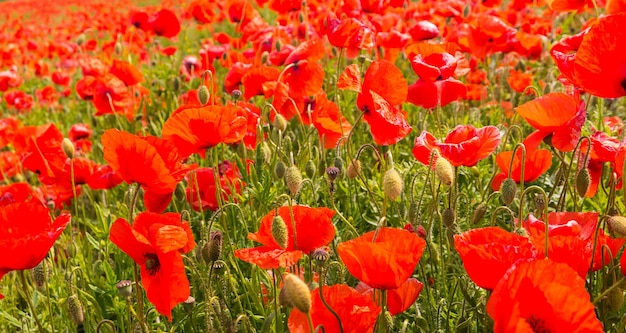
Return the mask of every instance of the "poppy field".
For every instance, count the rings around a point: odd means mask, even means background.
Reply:
[[[626,109],[626,0],[445,0],[441,1],[375,0],[92,0],[0,1],[0,332],[622,332],[626,331],[624,292],[626,288],[626,210],[624,117]]]

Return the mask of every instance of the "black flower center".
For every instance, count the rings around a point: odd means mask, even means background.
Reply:
[[[143,255],[145,259],[145,265],[149,275],[154,276],[160,269],[160,263],[158,257],[155,253],[145,253]]]
[[[626,79],[625,79],[621,81],[620,84],[623,89],[626,90]]]
[[[528,324],[530,325],[534,333],[549,333],[552,331],[551,330],[545,327],[545,323],[543,319],[536,318],[535,316],[531,316],[531,317],[527,319]]]

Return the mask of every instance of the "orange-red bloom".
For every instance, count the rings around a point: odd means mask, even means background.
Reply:
[[[411,276],[426,246],[425,241],[413,233],[402,229],[388,228],[382,228],[376,231],[369,232],[359,237],[339,244],[336,251],[349,272],[359,280],[376,289],[397,289]]]
[[[181,255],[192,250],[196,245],[190,228],[187,221],[181,221],[181,216],[177,213],[155,214],[157,213],[144,212],[137,216],[132,226],[126,220],[121,218],[116,220],[111,227],[109,239],[133,259],[140,267],[142,282],[148,298],[155,306],[157,311],[171,320],[171,311],[177,304],[186,300],[190,295],[189,284]]]
[[[187,200],[192,206],[193,210],[200,211],[200,202],[203,210],[209,209],[214,211],[219,208],[217,198],[215,175],[214,168],[197,168],[195,172],[188,175],[188,185],[186,191]],[[225,201],[229,197],[233,191],[240,192],[244,184],[241,180],[241,176],[239,171],[235,165],[226,161],[219,164],[218,173],[220,187],[219,192]],[[198,198],[196,188],[196,181],[200,194]]]
[[[402,284],[399,288],[387,290],[387,307],[391,315],[396,315],[401,313],[408,309],[417,299],[423,288],[423,284],[415,278],[410,278]],[[362,294],[369,297],[374,301],[376,296],[373,288],[362,282],[361,282],[354,288]]]
[[[343,332],[348,333],[372,333],[377,319],[381,311],[374,301],[346,285],[341,284],[323,288],[322,293],[327,304],[334,310],[341,320]],[[314,329],[322,324],[325,332],[338,332],[340,331],[338,322],[336,318],[326,307],[322,302],[319,293],[319,289],[311,290],[312,304],[310,314],[311,315]],[[289,317],[288,324],[289,331],[292,333],[310,333],[306,314],[303,313],[296,309],[293,309]]]
[[[493,292],[487,304],[487,311],[494,321],[494,332],[603,332],[602,324],[597,318],[590,297],[585,288],[585,281],[576,274],[569,266],[547,259],[540,259],[528,262],[521,262],[505,275]]]
[[[536,180],[549,169],[552,163],[552,153],[548,150],[537,148],[541,142],[542,136],[541,132],[535,132],[528,137],[524,141],[526,152],[524,162],[524,182],[532,182]],[[501,172],[496,175],[491,185],[492,189],[498,190],[503,181],[509,176],[517,183],[521,183],[522,159],[522,149],[517,149],[513,157],[513,151],[507,151],[497,154],[496,158],[496,162]],[[511,159],[513,161],[511,169]]]
[[[270,269],[293,266],[300,259],[303,253],[308,253],[319,247],[325,246],[334,238],[335,230],[331,220],[335,213],[334,211],[324,207],[316,208],[300,205],[290,207],[286,206],[278,207],[278,214],[285,222],[288,232],[288,241],[286,249],[281,248],[274,239],[272,233],[272,221],[277,212],[272,211],[262,218],[259,232],[247,234],[249,239],[264,244],[260,247],[239,249],[234,252],[235,256],[242,260],[255,264],[263,269]],[[296,231],[294,236],[294,225]],[[293,212],[293,219],[290,217]]]
[[[435,149],[454,166],[474,166],[481,160],[485,158],[495,151],[500,142],[501,136],[499,130],[493,126],[488,126],[477,129],[471,125],[459,125],[452,131],[447,136],[443,142],[439,142],[433,135],[426,131],[423,131],[420,136],[416,137],[412,151],[415,158],[423,164],[429,165],[432,150]]]
[[[31,269],[41,262],[71,219],[69,214],[63,214],[52,221],[49,214],[49,210],[39,201],[33,199],[28,201],[9,203],[0,207],[0,244],[0,250],[3,254],[0,258],[0,280],[4,274],[14,270],[20,270]],[[0,299],[4,297],[0,293]]]

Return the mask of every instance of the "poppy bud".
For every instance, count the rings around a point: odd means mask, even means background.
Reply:
[[[279,292],[278,298],[279,302],[280,305],[286,307],[293,307],[293,305],[287,295],[287,290],[286,292],[285,288],[281,288]]]
[[[626,217],[620,216],[613,216],[608,219],[608,223],[611,231],[615,233],[620,237],[625,237],[626,235]]]
[[[385,311],[381,319],[382,321],[382,325],[386,326],[386,330],[387,332],[391,332],[395,331],[393,329],[394,324],[393,322],[393,318],[390,312],[389,311]]]
[[[300,191],[302,187],[302,183],[303,179],[299,169],[295,165],[290,167],[285,171],[284,178],[292,196],[294,196]]]
[[[504,180],[504,181],[501,185],[500,190],[502,201],[508,206],[512,203],[515,198],[517,191],[518,190],[517,185],[513,179],[512,178],[508,178]]]
[[[83,45],[84,44],[86,40],[86,36],[84,34],[80,34],[80,36],[79,34],[76,40],[76,44],[79,46]]]
[[[208,263],[212,263],[220,258],[222,250],[222,232],[218,230],[210,232],[210,238],[209,242],[205,244],[202,250],[203,259]]]
[[[426,239],[427,235],[426,229],[421,225],[418,225],[416,232],[416,233],[420,238],[425,239]]]
[[[306,163],[305,168],[305,174],[306,174],[308,178],[313,178],[316,172],[316,166],[312,159],[310,160]]]
[[[361,164],[359,160],[352,160],[350,164],[348,166],[346,174],[347,174],[348,178],[353,179],[357,177],[361,172],[362,168],[361,169]]]
[[[435,173],[441,182],[449,187],[454,181],[454,171],[453,167],[448,160],[441,156],[437,156],[435,164]]]
[[[394,169],[396,168],[391,168],[384,173],[383,180],[383,189],[384,193],[390,200],[394,201],[399,197],[403,190],[403,181],[399,173]]]
[[[265,51],[261,54],[261,62],[262,64],[266,64],[268,62],[269,58],[269,52]]]
[[[34,267],[31,271],[32,278],[35,283],[36,287],[40,288],[43,287],[47,279],[48,275],[48,270],[46,265],[45,260],[41,261],[38,265]]]
[[[334,166],[339,169],[340,173],[344,170],[344,162],[342,158],[340,157],[336,157],[334,160]]]
[[[277,40],[275,44],[275,47],[276,51],[280,52],[282,46],[282,42],[281,44],[280,40]]]
[[[314,250],[311,256],[316,262],[318,266],[322,266],[329,258],[330,254],[328,252],[327,248],[323,247],[321,247]]]
[[[272,125],[278,130],[278,131],[283,132],[286,130],[287,125],[287,121],[284,116],[283,116],[280,114],[276,114]]]
[[[180,90],[181,86],[181,81],[180,77],[176,76],[174,76],[171,80],[170,84],[171,84],[172,91],[177,92]]]
[[[74,158],[75,154],[75,147],[71,140],[68,138],[63,138],[61,145],[61,147],[66,156],[71,159]]]
[[[450,227],[455,223],[456,219],[456,213],[453,209],[448,207],[443,210],[442,215],[442,221],[445,227]]]
[[[607,296],[607,301],[608,307],[610,312],[616,312],[620,310],[624,302],[624,294],[623,290],[619,287],[615,287],[612,291],[611,290]]]
[[[471,223],[474,225],[478,224],[482,219],[486,213],[487,209],[488,208],[486,203],[482,202],[476,206],[473,212],[472,217]]]
[[[590,185],[590,176],[589,172],[587,168],[583,168],[578,171],[576,178],[576,189],[579,196],[584,197]]]
[[[283,249],[287,248],[288,242],[288,230],[284,220],[280,215],[276,215],[272,221],[271,228],[271,232],[274,239],[279,246]]]
[[[116,287],[120,296],[124,298],[128,298],[132,296],[133,291],[132,286],[132,282],[129,280],[122,280],[116,284]]]
[[[286,170],[286,168],[285,164],[281,161],[277,161],[277,162],[274,168],[274,175],[278,178],[283,178],[285,174]]]
[[[84,321],[84,311],[83,306],[78,296],[74,294],[68,297],[67,301],[70,318],[74,324],[78,326],[82,326]]]
[[[460,232],[458,225],[454,224],[453,224],[446,228],[446,233],[448,240],[449,244],[454,244],[454,236],[461,233]]]
[[[118,42],[116,42],[114,48],[115,53],[117,54],[121,54],[123,49],[123,47],[122,43]]]
[[[195,304],[195,298],[191,296],[189,296],[183,303],[183,307],[187,312],[191,314],[193,311]]]
[[[226,265],[226,263],[222,260],[215,260],[217,261],[213,262],[213,270],[216,272],[214,273],[220,274],[223,272]]]
[[[207,86],[205,85],[201,85],[198,90],[198,96],[197,96],[199,101],[203,106],[207,104],[209,100],[210,94]]]
[[[309,289],[307,285],[299,278],[295,274],[287,273],[284,278],[284,283],[283,288],[285,292],[285,298],[291,305],[300,311],[306,314],[310,311],[312,303],[311,294]]]
[[[238,89],[235,89],[232,91],[232,95],[235,100],[238,100],[242,95],[242,91]]]
[[[545,207],[545,203],[544,196],[538,194],[534,196],[534,201],[536,209],[538,213],[539,214],[543,214],[544,211],[546,206]]]

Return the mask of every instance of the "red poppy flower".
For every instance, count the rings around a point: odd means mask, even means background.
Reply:
[[[540,132],[534,132],[523,141],[526,151],[524,165],[524,183],[532,182],[536,180],[551,167],[552,161],[552,153],[548,150],[538,148],[543,136]],[[512,151],[507,151],[497,154],[496,158],[496,162],[501,172],[495,176],[491,186],[493,190],[498,190],[503,181],[510,176],[516,183],[520,183],[521,179],[522,163],[522,149],[517,149],[514,157]],[[512,170],[510,167],[512,158],[513,159]]]
[[[93,97],[92,101],[97,111],[96,116],[108,114],[121,113],[131,118],[134,113],[132,97],[130,91],[123,81],[111,74],[107,75],[96,79],[96,80],[93,84]]]
[[[263,244],[263,246],[254,248],[247,248],[235,250],[234,255],[240,259],[257,265],[262,269],[270,269],[293,266],[300,259],[303,253],[308,253],[322,246],[326,245],[334,238],[335,230],[331,219],[335,212],[327,208],[313,208],[306,206],[298,205],[293,207],[283,206],[278,209],[278,214],[285,222],[288,232],[288,243],[286,248],[281,248],[273,238],[271,228],[273,218],[277,215],[273,210],[262,218],[259,232],[247,234],[249,239]],[[294,213],[292,221],[290,209]],[[295,224],[295,237],[293,230]]]
[[[411,36],[414,41],[419,41],[431,39],[436,38],[440,32],[438,27],[434,24],[428,21],[418,21],[414,26],[410,28],[408,32]]]
[[[471,125],[460,125],[450,132],[442,143],[437,141],[432,134],[424,130],[420,136],[416,137],[412,152],[416,159],[425,165],[429,165],[432,150],[435,149],[454,166],[474,166],[479,161],[485,158],[495,151],[500,142],[501,135],[498,129],[493,126],[488,126],[477,129]]]
[[[412,305],[414,304],[423,288],[423,284],[415,278],[410,278],[402,284],[399,288],[387,290],[387,308],[391,315],[396,315],[401,313],[408,309]],[[375,302],[375,289],[362,282],[361,282],[354,288],[360,293],[371,298]]]
[[[602,323],[596,318],[595,309],[585,288],[585,281],[576,274],[569,266],[547,259],[541,259],[528,262],[522,262],[517,265],[504,276],[491,295],[487,304],[487,311],[494,321],[494,332],[498,333],[503,332],[603,332]]]
[[[262,95],[265,93],[265,89],[263,87],[264,83],[273,81],[277,80],[280,74],[279,70],[273,67],[265,66],[260,66],[251,69],[246,73],[242,76],[241,81],[243,85],[244,91],[244,100],[248,101],[251,97],[258,95]]]
[[[374,47],[374,31],[356,18],[350,18],[338,19],[334,13],[329,13],[324,25],[329,42],[333,46],[341,48],[356,49],[368,49]]]
[[[573,150],[578,142],[582,126],[586,118],[586,111],[584,103],[567,94],[557,92],[547,94],[515,108],[516,112],[541,133],[542,137],[550,136],[551,144],[557,149],[561,151],[566,152]]]
[[[528,238],[523,236],[512,233],[498,227],[489,227],[470,230],[459,235],[454,235],[454,245],[461,258],[468,275],[479,287],[490,290],[494,289],[498,282],[509,268],[516,262],[521,259],[526,259],[535,257],[535,250]]]
[[[619,13],[611,15],[603,16],[588,29],[575,36],[563,39],[551,48],[551,54],[561,72],[571,83],[592,95],[604,98],[615,98],[626,96],[626,63],[622,55],[626,52],[626,30],[621,28],[626,24],[626,13]]]
[[[200,202],[202,205],[202,209],[215,211],[219,208],[217,199],[215,175],[214,168],[197,168],[195,172],[187,176],[188,185],[186,191],[187,200],[192,206],[193,210],[200,211]],[[239,171],[236,166],[228,162],[222,162],[218,168],[219,182],[221,187],[219,191],[221,193],[223,200],[227,201],[233,190],[238,193],[245,184],[240,180],[241,176]],[[196,190],[196,180],[200,192],[199,199]]]
[[[425,241],[415,234],[402,229],[388,228],[382,228],[376,231],[369,232],[357,238],[338,244],[337,252],[349,272],[359,280],[376,289],[397,289],[411,276],[420,259],[426,245]]]
[[[247,120],[245,111],[240,107],[230,103],[225,106],[212,105],[202,106],[183,106],[173,112],[163,125],[162,132],[163,138],[171,141],[177,146],[183,157],[186,157],[194,153],[199,153],[204,154],[207,149],[215,146],[220,143],[224,143],[229,144],[238,142],[242,140],[247,130]]]
[[[0,280],[4,274],[14,270],[23,270],[33,268],[43,260],[70,220],[70,214],[62,214],[53,221],[50,217],[48,208],[35,199],[27,201],[10,203],[0,206],[0,242],[0,251],[6,254],[0,257]],[[4,296],[0,295],[0,299]]]
[[[178,35],[181,28],[180,23],[177,17],[171,10],[167,9],[162,9],[156,13],[152,15],[148,18],[147,23],[150,28],[156,35],[170,38]]]
[[[10,69],[5,71],[0,72],[0,91],[5,92],[10,88],[14,88],[19,86],[23,81],[21,77],[15,68]]]
[[[155,214],[157,213],[144,212],[137,216],[132,226],[126,220],[121,218],[116,220],[111,227],[109,239],[136,262],[140,267],[142,285],[146,291],[147,297],[155,306],[156,310],[171,321],[171,311],[177,304],[186,300],[190,296],[189,283],[186,274],[181,254],[191,251],[196,245],[190,228],[187,221],[181,221],[181,216],[177,213]]]
[[[96,167],[95,168],[93,174],[87,182],[87,185],[92,189],[109,189],[113,188],[118,185],[123,181],[115,172],[109,165],[101,165]]]
[[[358,92],[357,101],[357,106],[364,114],[364,119],[368,122],[374,141],[380,145],[392,145],[406,137],[413,130],[408,123],[406,114],[394,107],[406,101],[408,85],[400,70],[390,62],[385,60],[372,62],[366,73],[361,86],[353,84],[360,82],[360,72],[355,64],[348,67],[341,76],[337,84],[339,89],[346,89]]]
[[[513,49],[516,30],[496,16],[488,13],[483,13],[472,22],[469,27],[468,46],[471,51],[472,55],[482,59],[491,54],[499,52],[509,52]]]
[[[113,60],[113,64],[110,69],[110,73],[114,75],[119,79],[123,81],[126,86],[132,86],[141,82],[145,79],[139,70],[128,62],[119,60]]]
[[[39,180],[45,184],[51,184],[55,182],[57,175],[61,174],[67,158],[61,147],[61,143],[63,136],[53,123],[47,125],[22,127],[18,131],[14,143],[16,151],[22,155],[22,166],[26,169],[39,174]]]
[[[591,150],[589,153],[589,159],[587,165],[587,169],[590,175],[590,185],[584,197],[592,197],[596,194],[600,182],[604,164],[605,162],[609,162],[614,166],[621,145],[618,140],[601,131],[596,131],[589,137],[591,142]],[[586,153],[588,149],[588,145],[587,140],[583,140],[581,144],[581,152]]]
[[[323,288],[322,292],[325,302],[339,315],[344,333],[369,333],[373,332],[377,318],[381,311],[374,301],[346,285],[341,284]],[[338,332],[340,331],[337,319],[326,307],[321,300],[318,288],[311,291],[312,304],[310,312],[314,329],[322,324],[325,332]],[[312,333],[309,329],[307,315],[296,309],[293,309],[288,320],[288,328],[291,333]]]

